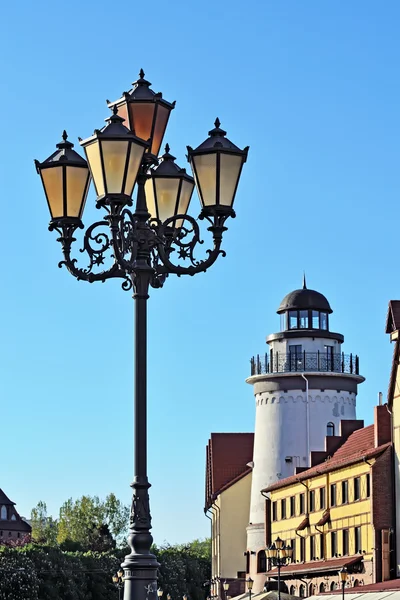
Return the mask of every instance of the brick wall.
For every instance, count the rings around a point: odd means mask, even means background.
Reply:
[[[388,447],[376,460],[372,468],[372,519],[373,525],[376,530],[387,529],[393,527],[394,521],[393,493],[392,453],[392,447]]]
[[[391,441],[391,437],[392,433],[391,428],[391,416],[387,409],[387,405],[381,405],[375,406],[374,415],[374,437],[375,447],[382,445]]]

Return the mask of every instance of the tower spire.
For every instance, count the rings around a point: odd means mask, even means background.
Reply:
[[[304,272],[303,270],[303,289],[307,289],[306,280],[305,270]]]

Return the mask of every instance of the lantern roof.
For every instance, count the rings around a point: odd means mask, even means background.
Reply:
[[[43,167],[50,166],[49,163],[64,162],[68,162],[69,165],[74,166],[79,166],[86,167],[87,165],[86,160],[79,154],[74,150],[73,151],[74,144],[66,140],[69,138],[65,129],[62,134],[62,142],[56,144],[57,150],[53,153],[42,163],[35,161],[37,166]]]
[[[142,68],[139,73],[139,77],[136,81],[132,83],[133,87],[129,92],[123,92],[122,97],[114,102],[107,101],[108,105],[111,107],[116,104],[120,104],[122,100],[131,101],[149,101],[151,102],[158,101],[166,106],[170,107],[171,109],[175,107],[176,102],[175,101],[171,103],[162,98],[162,92],[155,92],[150,87],[152,83],[145,79],[145,74]]]
[[[240,154],[244,154],[244,161],[246,161],[249,147],[242,150],[227,138],[225,137],[227,132],[220,127],[221,124],[219,118],[216,118],[215,123],[214,122],[215,128],[208,132],[209,137],[202,143],[198,147],[193,150],[190,147],[190,152],[200,153],[204,151],[208,152],[211,150],[220,150],[224,152],[231,152]]]
[[[152,172],[158,176],[156,177],[173,177],[182,176],[188,180],[192,182],[194,181],[192,177],[186,173],[186,169],[178,166],[175,162],[176,157],[170,154],[170,148],[167,143],[165,147],[165,152],[162,156],[159,164]]]
[[[98,138],[102,139],[107,138],[113,139],[118,138],[128,138],[133,139],[143,146],[148,146],[149,142],[138,137],[128,128],[123,124],[125,120],[117,114],[118,110],[117,105],[110,107],[113,113],[113,114],[104,120],[108,123],[101,129],[95,129],[94,134],[90,137],[84,140],[80,138],[79,139],[81,145],[85,145],[90,142]]]

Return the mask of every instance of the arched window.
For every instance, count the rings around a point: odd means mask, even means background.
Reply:
[[[308,595],[311,596],[315,595],[316,590],[316,586],[314,584],[310,583],[309,587],[309,591]]]
[[[319,591],[320,593],[324,593],[325,591],[325,584],[322,582],[319,587]]]
[[[330,585],[330,590],[333,591],[337,589],[337,583],[334,581],[332,581]]]
[[[0,514],[0,519],[3,520],[7,520],[7,510],[6,506],[2,505],[1,507]]]
[[[12,522],[13,521],[16,521],[16,517],[14,513],[11,517]]]
[[[296,595],[296,589],[294,585],[291,585],[290,587],[289,594],[293,596]]]
[[[257,559],[257,572],[260,573],[265,573],[267,569],[266,560],[266,553],[263,549],[258,552]]]
[[[250,554],[248,550],[245,554],[246,560],[246,574],[249,574],[250,570]]]
[[[353,587],[358,587],[359,585],[359,581],[360,580],[356,579],[354,581]]]
[[[327,435],[328,437],[336,435],[335,434],[335,426],[333,422],[328,422],[327,427]]]
[[[302,583],[299,588],[299,596],[302,598],[306,597],[305,596],[305,587]]]

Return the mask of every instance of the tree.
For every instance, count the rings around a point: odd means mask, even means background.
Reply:
[[[129,513],[129,508],[121,503],[113,494],[109,494],[103,502],[96,496],[83,496],[74,502],[71,498],[61,506],[58,527],[57,541],[63,548],[71,550],[91,550],[104,551],[112,549],[120,541],[127,529]],[[71,543],[78,545],[71,548]]]
[[[31,536],[33,541],[42,544],[53,546],[57,544],[58,523],[52,517],[47,515],[47,506],[45,502],[39,501],[35,508],[32,509],[31,514],[31,521],[32,531]]]

